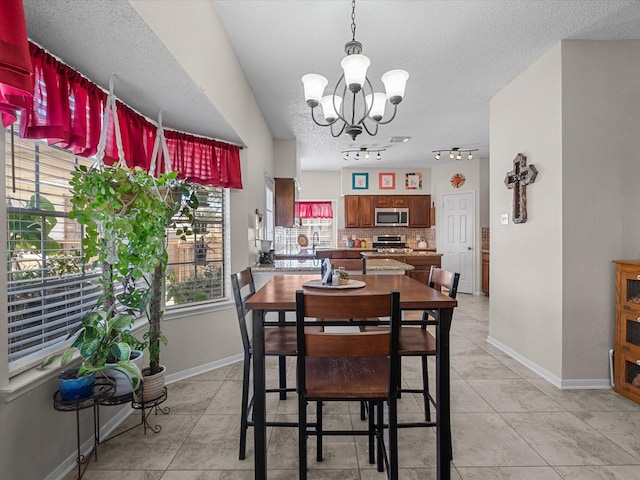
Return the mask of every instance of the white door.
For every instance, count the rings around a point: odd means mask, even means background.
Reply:
[[[442,262],[443,269],[460,274],[458,292],[473,294],[475,271],[474,249],[475,229],[475,195],[473,191],[464,193],[446,194],[441,195],[442,215],[442,249],[443,253]]]

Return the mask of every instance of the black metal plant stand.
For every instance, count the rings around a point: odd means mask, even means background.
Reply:
[[[89,397],[70,401],[63,401],[61,397],[60,391],[56,391],[53,396],[54,404],[54,409],[60,411],[76,411],[76,417],[77,460],[78,469],[78,480],[83,477],[93,452],[96,462],[98,458],[97,447],[100,443],[99,438],[99,414],[98,409],[100,404],[104,399],[112,394],[115,389],[115,384],[108,378],[97,378],[95,381],[93,394]],[[93,421],[94,437],[93,446],[86,456],[81,453],[80,426],[80,411],[87,408],[93,408]]]
[[[161,425],[152,425],[148,422],[148,418],[152,412],[165,414],[169,414],[170,410],[170,407],[159,407],[167,398],[167,387],[164,387],[161,395],[155,399],[149,401],[145,401],[143,396],[139,397],[139,401],[134,399],[132,402],[132,408],[137,409],[141,411],[141,422],[135,426],[139,426],[141,423],[144,427],[144,435],[149,428],[153,433],[159,433],[161,430]]]

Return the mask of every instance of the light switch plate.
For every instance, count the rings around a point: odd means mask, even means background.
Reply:
[[[506,214],[501,214],[501,225],[507,225],[509,222],[509,218],[508,214],[504,213]]]

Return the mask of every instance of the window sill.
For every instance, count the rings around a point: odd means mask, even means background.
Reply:
[[[228,298],[224,298],[223,300],[214,303],[210,302],[197,305],[190,305],[178,306],[165,310],[163,320],[168,321],[178,320],[187,317],[204,314],[212,312],[227,310],[231,308],[235,308],[235,303]]]

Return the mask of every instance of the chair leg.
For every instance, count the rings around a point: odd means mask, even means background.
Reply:
[[[377,416],[376,434],[377,440],[377,468],[378,472],[384,472],[384,448],[383,444],[384,440],[384,402],[376,402]]]
[[[428,371],[427,356],[421,356],[422,364],[423,390],[423,397],[425,412],[425,421],[431,421],[430,403],[429,396],[429,384]]]
[[[286,400],[286,391],[285,391],[287,383],[286,378],[286,356],[281,355],[279,358],[279,384],[280,392],[279,396],[280,400]]]
[[[299,480],[306,480],[307,476],[307,422],[306,417],[307,415],[306,400],[302,394],[298,394],[298,405],[299,417],[298,424],[299,446]]]
[[[390,480],[398,480],[398,448],[397,425],[398,422],[397,417],[397,401],[393,394],[389,400],[389,419],[389,469],[388,476]]]
[[[317,461],[319,462],[323,460],[323,438],[322,434],[323,430],[322,419],[322,401],[317,401],[316,404],[316,424],[317,424],[316,428],[317,450]]]
[[[401,377],[402,379],[401,368],[401,357],[398,357],[398,375],[397,394],[397,398],[401,398],[402,385]]]
[[[248,423],[248,419],[249,389],[251,356],[246,352],[244,358],[243,373],[242,400],[241,407],[241,421],[240,434],[239,457],[240,460],[244,460],[246,453],[246,443]]]
[[[374,402],[370,401],[368,404],[368,420],[369,438],[369,461],[370,465],[375,463],[375,451],[376,427],[374,419],[375,419],[375,411]]]

